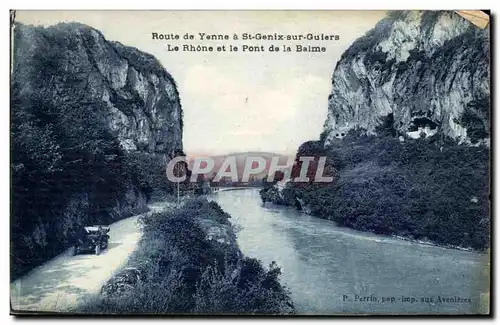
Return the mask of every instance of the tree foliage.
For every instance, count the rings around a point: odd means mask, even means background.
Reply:
[[[146,210],[144,193],[149,195],[156,188],[169,192],[171,188],[164,175],[164,167],[159,177],[163,160],[156,156],[130,156],[121,148],[116,134],[111,131],[108,122],[109,109],[103,101],[87,95],[96,87],[91,85],[89,75],[96,72],[89,65],[74,64],[72,56],[79,40],[67,30],[56,26],[51,30],[35,27],[31,29],[15,28],[15,39],[11,95],[11,165],[12,185],[11,208],[11,248],[12,274],[14,278],[60,252],[71,243],[77,229],[82,226],[96,223],[105,224]],[[30,33],[40,36],[35,38],[20,37],[18,33]],[[51,34],[56,29],[58,38]],[[24,44],[30,38],[32,43]]]
[[[286,204],[293,204],[295,197],[303,199],[313,215],[336,221],[340,225],[382,234],[397,235],[447,245],[466,247],[482,250],[489,247],[490,212],[489,163],[489,147],[460,145],[449,139],[439,143],[436,138],[400,141],[390,136],[380,137],[355,134],[351,132],[348,136],[328,149],[320,148],[320,151],[328,150],[328,155],[336,157],[336,167],[339,177],[327,186],[300,186],[300,183],[290,183],[280,196],[271,196],[272,189],[262,191],[263,198],[280,197],[275,203]]]
[[[146,215],[141,219],[144,226],[144,233],[137,249],[133,254],[128,264],[141,270],[143,280],[135,285],[130,291],[124,294],[111,295],[84,307],[85,311],[103,313],[155,313],[166,314],[170,313],[229,314],[281,314],[293,312],[293,306],[287,289],[280,284],[279,279],[282,270],[273,262],[268,268],[263,267],[260,261],[243,256],[236,243],[234,231],[229,221],[230,216],[222,210],[218,204],[202,198],[188,200],[184,205],[159,213]],[[216,228],[223,236],[216,240],[210,237],[209,232]]]

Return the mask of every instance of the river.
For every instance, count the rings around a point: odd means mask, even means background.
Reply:
[[[232,216],[231,220],[237,229],[238,242],[242,251],[248,256],[257,258],[267,265],[275,260],[282,269],[282,283],[289,288],[298,314],[332,314],[387,313],[462,314],[483,312],[488,300],[487,265],[488,258],[486,254],[442,248],[354,230],[337,226],[334,222],[310,216],[292,208],[270,205],[262,206],[257,188],[248,190],[224,191],[213,194],[213,199],[219,203],[224,210]]]

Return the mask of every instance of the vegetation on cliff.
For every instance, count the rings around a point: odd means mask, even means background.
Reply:
[[[173,189],[164,176],[165,151],[168,155],[181,153],[181,127],[172,128],[169,124],[178,125],[180,103],[171,77],[154,58],[135,49],[116,45],[116,49],[96,30],[80,24],[61,24],[47,28],[17,25],[14,30],[14,49],[11,96],[11,277],[15,278],[59,253],[71,244],[79,227],[91,224],[106,224],[145,211],[147,200],[157,192],[168,193]],[[139,73],[145,74],[149,71],[167,79],[161,82],[170,84],[175,91],[172,98],[156,89],[145,90],[146,100],[142,100],[134,87],[137,78],[132,77]],[[147,145],[125,148],[124,144],[135,143],[139,138],[148,141]],[[147,133],[135,127],[139,124],[156,131]],[[113,105],[130,107],[132,111],[123,113]],[[153,120],[162,122],[165,126],[149,127]],[[155,98],[159,100],[160,109],[154,108]],[[126,81],[123,86],[117,80],[124,76]],[[159,76],[145,76],[158,80]],[[159,136],[156,132],[169,134]],[[154,111],[160,117],[152,116]]]
[[[144,227],[143,237],[129,261],[125,272],[131,268],[138,270],[139,279],[125,290],[118,290],[117,279],[118,275],[105,286],[101,298],[86,305],[83,311],[97,313],[181,313],[226,314],[287,314],[293,312],[293,305],[290,299],[288,290],[279,284],[280,269],[273,263],[266,270],[258,260],[243,256],[237,245],[234,231],[229,221],[230,216],[226,213],[214,202],[210,202],[203,198],[187,200],[181,207],[172,208],[163,212],[147,214],[141,220]]]

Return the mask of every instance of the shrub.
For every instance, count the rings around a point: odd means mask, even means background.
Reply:
[[[279,283],[280,270],[274,262],[266,270],[258,260],[244,257],[238,247],[234,233],[228,220],[230,216],[221,209],[219,205],[201,198],[196,198],[185,202],[183,206],[159,213],[145,215],[141,220],[144,226],[144,233],[138,247],[129,260],[128,265],[140,269],[144,280],[127,293],[111,298],[104,297],[85,306],[84,311],[100,313],[150,313],[257,314],[280,314],[293,312],[293,307],[288,290]],[[223,233],[226,239],[222,242],[212,239],[207,235],[214,228],[229,230]]]

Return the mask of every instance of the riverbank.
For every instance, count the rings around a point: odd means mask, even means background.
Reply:
[[[260,259],[265,265],[275,260],[283,270],[282,284],[289,287],[297,315],[311,314],[315,315],[338,314],[416,314],[470,314],[487,312],[488,304],[486,299],[489,289],[488,275],[489,255],[475,252],[441,248],[339,226],[330,220],[312,216],[289,206],[267,204],[263,206],[257,189],[250,189],[246,191],[230,191],[218,193],[213,197],[223,210],[232,215],[231,223],[238,228],[237,241],[244,255]],[[342,295],[355,296],[396,297],[395,303],[374,302],[344,301]],[[421,297],[451,297],[456,296],[470,298],[470,303],[437,303],[421,302]],[[409,304],[400,300],[402,296],[419,298],[418,302]]]
[[[302,207],[301,204],[303,204],[302,200],[297,200],[294,204],[287,202],[282,198],[272,198],[279,192],[277,189],[273,190],[266,189],[259,193],[261,198],[264,202],[263,204],[270,204],[275,207],[286,206],[295,206],[297,209],[297,211],[301,211],[306,214],[316,217],[321,218],[312,214],[308,206]],[[453,245],[441,244],[430,241],[420,240],[412,238],[399,235],[391,234],[393,235],[384,235],[389,238],[393,238],[417,244],[456,250],[482,253],[485,251],[473,249],[472,247],[464,247]],[[375,233],[375,232],[367,230],[366,233]],[[349,229],[355,229],[355,228],[344,226]],[[326,218],[322,218],[322,219],[330,220]],[[336,225],[335,221],[331,221]]]
[[[322,215],[313,213],[312,211],[316,211],[317,207],[315,208],[305,204],[303,200],[295,196],[287,197],[283,196],[278,188],[270,188],[262,189],[260,193],[259,193],[264,204],[268,203],[278,207],[281,206],[286,206],[295,207],[298,211],[302,211],[306,214],[316,217],[333,221],[335,224],[339,224],[336,221]],[[378,232],[371,229],[366,229],[362,226],[354,226],[344,224],[340,226],[367,232],[377,234],[385,235],[397,239],[419,244],[424,245],[464,251],[469,251],[481,253],[485,253],[486,248],[477,249],[469,246],[467,247],[437,242],[425,239],[417,239],[412,236],[410,236],[392,233]]]
[[[332,172],[335,181],[328,183],[288,183],[284,186],[269,186],[261,191],[262,200],[284,205],[297,206],[312,215],[334,221],[339,225],[363,231],[405,238],[419,242],[430,242],[441,246],[484,251],[489,248],[490,216],[488,147],[460,145],[450,140],[440,143],[435,139],[398,139],[388,136],[368,136],[351,132],[344,138],[325,148],[321,141],[306,142],[299,148],[297,156],[327,156],[327,166]]]
[[[184,202],[180,207],[174,207],[161,212],[154,212],[141,218],[143,229],[143,236],[125,268],[104,285],[101,296],[85,306],[84,311],[95,313],[155,313],[170,314],[175,313],[224,314],[289,314],[293,312],[293,306],[287,290],[279,283],[280,269],[274,262],[266,269],[258,260],[243,256],[236,242],[236,237],[228,215],[215,203],[202,198],[194,198]]]

